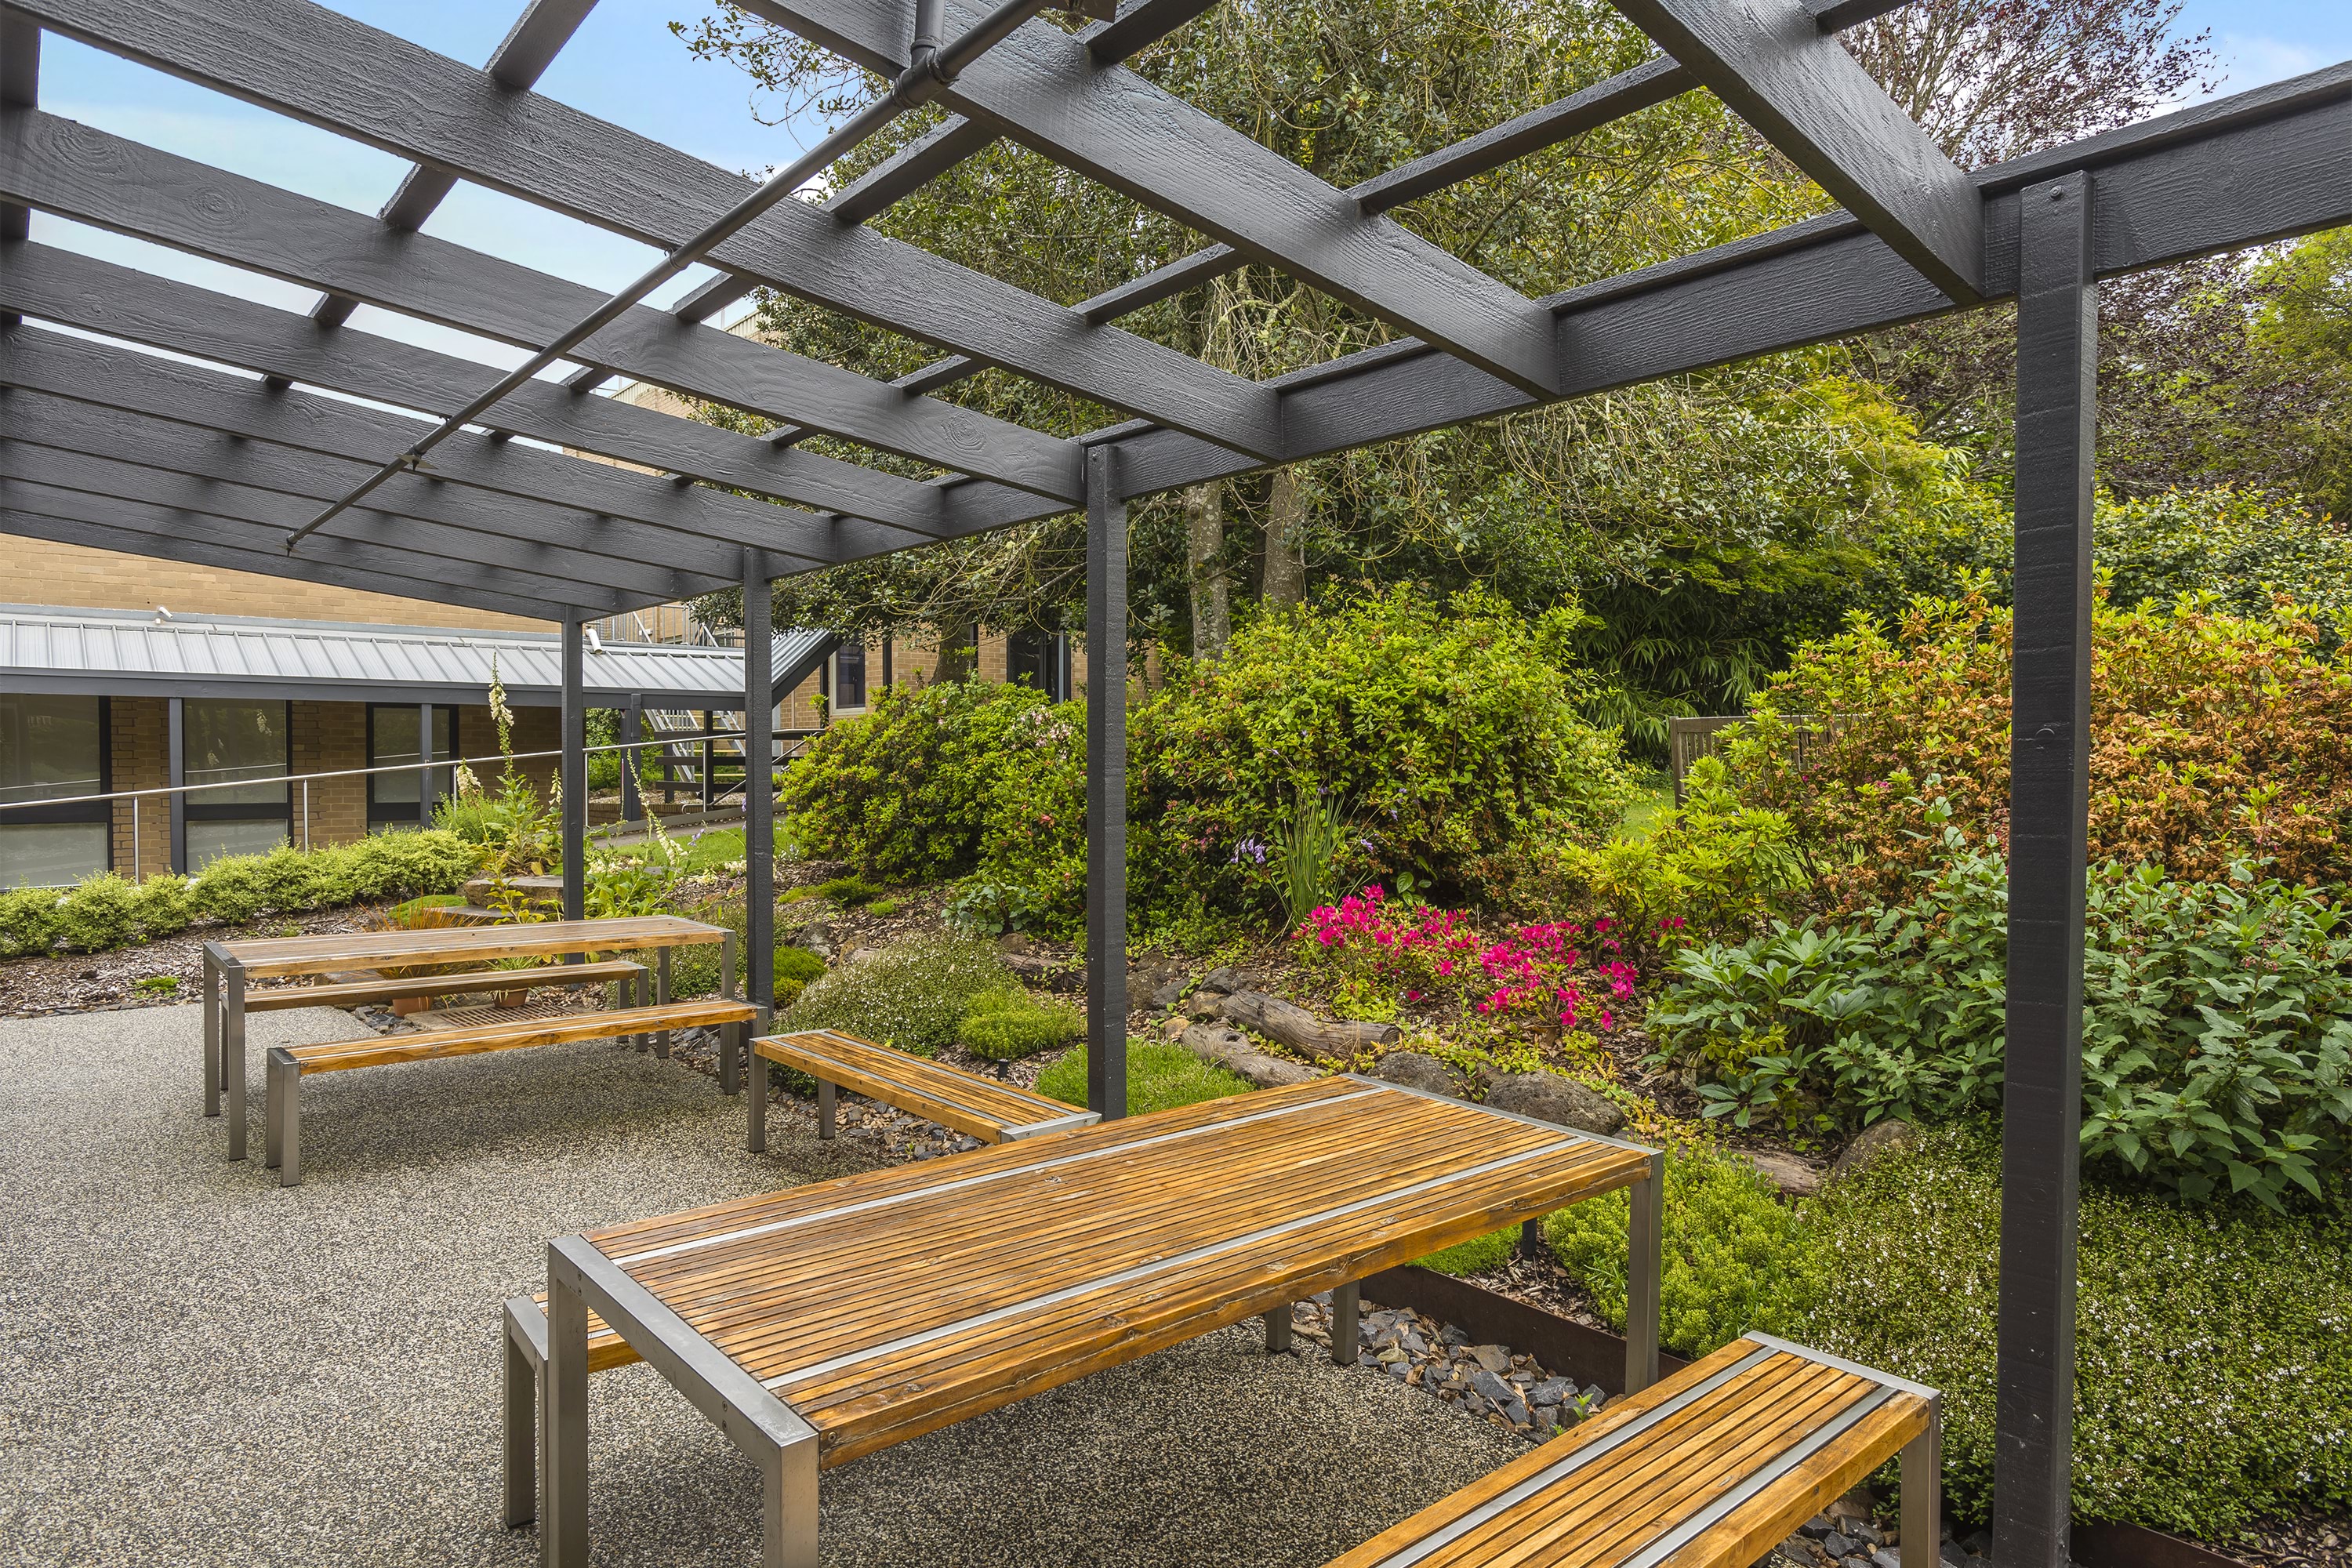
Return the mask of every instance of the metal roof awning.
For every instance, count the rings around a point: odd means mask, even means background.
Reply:
[[[270,700],[483,702],[494,676],[518,706],[552,706],[561,702],[561,634],[429,628],[221,616],[159,616],[152,613],[0,605],[0,690]],[[699,646],[604,642],[583,660],[584,686],[592,706],[639,696],[652,705],[734,710],[742,707],[743,658],[738,649]],[[772,637],[773,689],[779,700],[803,680],[838,646],[830,632],[791,627]]]

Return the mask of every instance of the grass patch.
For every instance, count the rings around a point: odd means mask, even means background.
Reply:
[[[1130,1038],[1128,1044],[1128,1114],[1136,1116],[1251,1091],[1253,1085],[1237,1075],[1204,1061],[1177,1043]],[[1036,1086],[1039,1093],[1082,1108],[1087,1102],[1087,1057],[1082,1045],[1055,1058],[1042,1072]]]
[[[1672,820],[1675,805],[1675,790],[1671,773],[1662,771],[1643,773],[1638,782],[1638,793],[1624,812],[1612,837],[1622,839],[1642,839]]]

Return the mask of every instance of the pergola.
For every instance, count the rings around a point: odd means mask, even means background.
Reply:
[[[577,913],[584,810],[580,628],[590,618],[736,584],[745,589],[748,747],[769,743],[767,585],[777,577],[1084,508],[1088,523],[1089,1084],[1097,1109],[1123,1108],[1126,506],[1130,498],[2001,300],[2019,304],[2011,911],[1995,1552],[2003,1568],[2063,1568],[2067,1560],[2087,766],[2095,296],[2099,279],[2352,221],[2352,63],[1972,173],[1957,168],[1857,66],[1835,35],[1902,0],[1617,0],[1663,52],[1649,63],[1343,192],[1142,79],[1120,62],[1206,11],[1212,0],[1130,0],[1076,32],[1032,19],[1041,0],[737,0],[896,84],[884,99],[792,167],[757,184],[531,91],[594,0],[536,0],[480,70],[302,0],[0,0],[0,531],[555,620],[565,637],[567,906]],[[1529,299],[1417,237],[1386,211],[1687,90],[1710,89],[1839,202],[1842,211],[1549,298]],[[908,191],[1003,137],[1144,203],[1216,242],[1073,307],[1052,303],[863,226]],[[410,160],[400,189],[373,219],[46,114],[36,105],[44,28]],[[1386,343],[1265,383],[1244,379],[1119,329],[1119,317],[1248,262],[1278,268],[1394,329]],[[460,178],[655,246],[665,261],[613,297],[418,232]],[[761,286],[939,346],[939,361],[890,384],[718,330],[707,319]],[[320,290],[308,319],[30,241],[33,207]],[[937,395],[961,376],[994,367],[1116,407],[1129,419],[1067,440],[969,410]],[[341,328],[364,303],[531,350],[515,374]],[[929,101],[949,111],[940,126],[820,205],[793,193],[887,119]],[[779,421],[761,438],[590,395],[621,374]],[[772,801],[748,791],[754,995],[770,981]],[[815,432],[940,469],[929,483],[810,452],[795,444]],[[667,310],[640,300],[698,259],[722,275]],[[533,375],[559,361],[581,368],[562,384]],[[311,388],[414,411],[423,424]]]

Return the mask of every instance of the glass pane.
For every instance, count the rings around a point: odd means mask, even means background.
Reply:
[[[95,697],[0,696],[0,802],[36,801],[103,793],[100,699]]]
[[[289,764],[287,707],[282,703],[257,704],[190,700],[184,710],[186,783],[194,784],[229,780],[270,780],[233,788],[207,789],[190,795],[191,805],[216,805],[236,804],[284,805],[289,797],[284,779]]]
[[[108,827],[103,824],[40,824],[0,826],[0,887],[63,886],[73,884],[89,873],[108,868]]]
[[[862,645],[851,646],[845,645],[836,651],[835,708],[838,710],[863,710],[866,704],[866,650]]]
[[[371,708],[369,764],[373,768],[422,761],[417,746],[418,710],[415,706]],[[409,773],[370,774],[370,801],[376,806],[415,806],[418,800],[418,773]],[[456,709],[436,707],[434,713],[435,757],[455,756]],[[436,769],[432,771],[436,800],[446,797],[452,786],[450,770]]]
[[[191,874],[222,856],[267,854],[289,841],[285,822],[276,819],[252,822],[219,821],[191,821],[186,824],[188,841],[188,867]]]

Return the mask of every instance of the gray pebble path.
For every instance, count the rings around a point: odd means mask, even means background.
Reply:
[[[320,1009],[252,1019],[253,1159],[227,1164],[222,1124],[202,1117],[196,1009],[176,1006],[0,1022],[0,1563],[138,1566],[535,1563],[536,1535],[498,1525],[498,1312],[503,1298],[539,1288],[548,1237],[854,1171],[863,1155],[817,1142],[806,1108],[776,1110],[767,1157],[741,1150],[740,1108],[698,1074],[606,1042],[328,1076],[304,1087],[304,1184],[280,1190],[259,1166],[259,1064],[266,1046],[364,1034],[349,1016]],[[1520,1445],[1490,1426],[1366,1368],[1334,1368],[1319,1349],[1268,1359],[1250,1329],[1238,1327],[853,1463],[825,1477],[822,1524],[827,1564],[1314,1566],[1504,1461]],[[749,1564],[756,1559],[757,1480],[720,1435],[646,1368],[632,1366],[593,1381],[592,1523],[598,1564]]]

